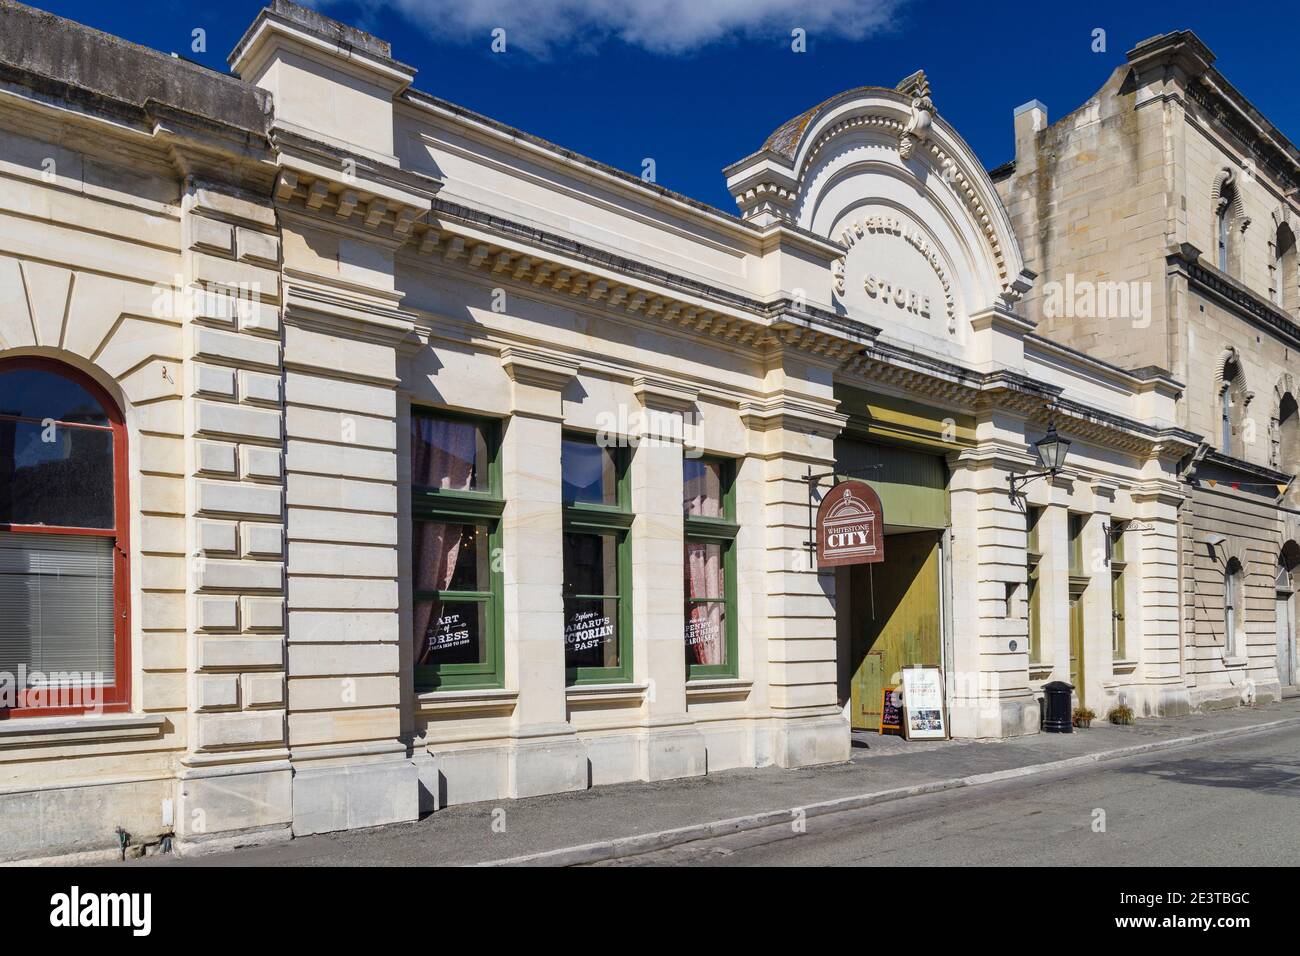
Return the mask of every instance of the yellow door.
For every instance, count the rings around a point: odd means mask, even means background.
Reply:
[[[852,567],[851,575],[854,678],[851,683],[851,718],[854,729],[878,730],[883,687],[897,684],[904,664],[938,664],[940,659],[940,587],[939,532],[922,532],[886,536],[884,563]]]
[[[1084,645],[1083,610],[1082,595],[1072,594],[1069,602],[1070,640],[1070,681],[1074,688],[1075,699],[1082,707],[1084,700]]]

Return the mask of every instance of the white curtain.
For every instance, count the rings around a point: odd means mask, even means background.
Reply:
[[[725,604],[715,601],[704,603],[689,603],[690,598],[722,598],[724,591],[722,547],[704,542],[686,541],[686,553],[687,639],[694,641],[690,646],[695,664],[724,664],[725,649],[723,621]]]

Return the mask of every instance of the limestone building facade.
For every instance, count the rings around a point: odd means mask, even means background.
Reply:
[[[952,734],[992,738],[1038,732],[1041,685],[1062,678],[1098,713],[1123,702],[1148,715],[1188,701],[1180,527],[1189,458],[1218,466],[1182,409],[1184,381],[1141,356],[1092,355],[1035,329],[1033,245],[960,135],[941,117],[925,76],[844,92],[791,120],[724,172],[740,213],[729,215],[419,91],[388,43],[283,0],[261,11],[220,75],[5,0],[0,14],[0,577],[13,599],[0,610],[0,665],[9,689],[0,728],[0,854],[7,858],[116,850],[118,826],[140,844],[170,836],[182,853],[404,820],[441,806],[760,766],[802,767],[847,759],[852,731],[878,727],[881,693],[909,663],[941,666]],[[810,511],[839,477],[870,481],[883,503],[885,561],[871,568],[818,568],[811,556]],[[1071,442],[1063,469],[1012,486],[1039,467],[1032,447],[1053,428]]]
[[[1214,67],[1214,55],[1193,33],[1176,31],[1139,43],[1090,101],[1053,124],[1037,100],[1015,111],[1015,160],[992,173],[1038,281],[1024,302],[1025,314],[1045,336],[1127,367],[1160,367],[1188,387],[1178,406],[1178,425],[1205,437],[1199,448],[1179,464],[1179,477],[1190,498],[1180,513],[1181,657],[1187,706],[1231,704],[1296,685],[1296,623],[1293,579],[1300,556],[1300,507],[1296,360],[1300,339],[1300,285],[1295,234],[1300,213],[1300,151]]]

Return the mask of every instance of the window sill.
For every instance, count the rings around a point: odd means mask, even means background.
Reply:
[[[1230,657],[1226,656],[1222,659],[1225,668],[1245,668],[1249,662],[1248,658],[1244,656],[1238,656]]]
[[[436,691],[428,691],[415,694],[416,713],[441,717],[473,716],[477,717],[508,716],[513,713],[519,696],[517,691],[497,688],[485,689]]]
[[[588,705],[623,703],[641,703],[650,685],[643,683],[604,683],[602,684],[585,684],[573,685],[566,688],[566,699],[569,704]]]
[[[169,720],[165,715],[124,714],[80,716],[23,717],[0,721],[0,749],[90,743],[118,740],[136,740],[162,737]]]
[[[686,682],[686,700],[697,702],[727,700],[744,700],[748,698],[754,681],[735,678],[704,678]]]
[[[1123,660],[1117,659],[1112,661],[1112,670],[1130,672],[1137,668],[1139,662],[1135,660]]]

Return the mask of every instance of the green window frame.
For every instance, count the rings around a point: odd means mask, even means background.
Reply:
[[[626,447],[601,447],[593,435],[566,431],[562,437],[561,468],[563,474],[565,455],[563,446],[573,443],[602,449],[612,454],[614,469],[614,501],[610,503],[565,500],[563,504],[563,530],[565,535],[563,585],[565,664],[566,685],[571,686],[632,681],[632,577],[631,528],[634,516],[630,507],[630,454]],[[569,634],[570,608],[575,602],[618,602],[614,617],[617,629],[617,666],[578,665],[571,662]],[[571,590],[569,559],[571,535],[585,535],[614,538],[616,593],[588,593]]]
[[[723,594],[719,597],[691,598],[688,590],[684,602],[683,636],[688,680],[738,677],[738,648],[736,542],[739,527],[736,521],[735,486],[736,461],[716,456],[685,460],[684,476],[691,460],[719,465],[722,511],[721,517],[692,516],[684,514],[684,585],[689,590],[689,544],[719,545],[723,569]],[[691,608],[706,604],[721,604],[723,608],[725,660],[721,663],[705,664],[692,661],[689,629]]]
[[[440,522],[455,526],[472,526],[487,534],[488,589],[418,589],[419,576],[412,567],[412,605],[413,627],[421,602],[480,605],[485,635],[482,658],[478,662],[413,665],[415,692],[450,690],[493,689],[504,688],[503,643],[503,574],[499,557],[502,548],[501,519],[504,508],[500,454],[500,423],[496,420],[473,417],[437,408],[411,407],[413,468],[416,423],[422,418],[476,426],[482,435],[486,454],[486,486],[475,490],[454,490],[417,484],[413,473],[411,489],[412,564],[415,560],[416,540],[421,522]]]
[[[1028,506],[1026,512],[1027,538],[1026,561],[1027,565],[1027,597],[1029,660],[1031,664],[1042,664],[1041,591],[1040,587],[1041,579],[1040,569],[1042,556],[1039,529],[1043,514],[1043,508]]]
[[[1068,515],[1069,571],[1071,575],[1080,576],[1084,575],[1083,548],[1082,542],[1084,525],[1084,514],[1071,511]]]
[[[1125,605],[1126,573],[1127,563],[1125,556],[1124,541],[1125,523],[1117,523],[1110,526],[1108,533],[1111,537],[1110,557],[1112,597],[1112,654],[1114,660],[1126,660],[1126,628]]]

